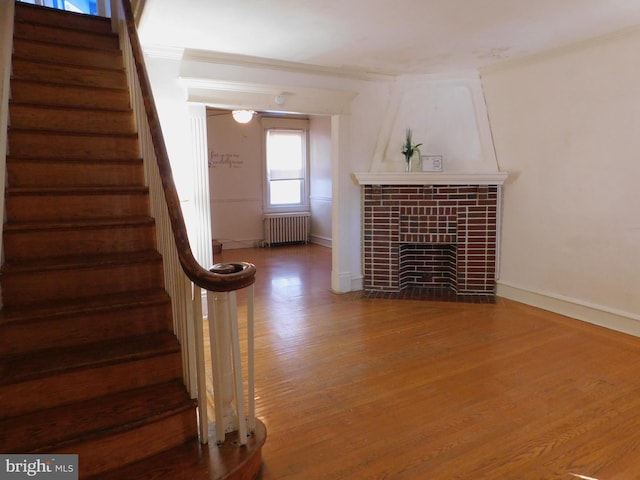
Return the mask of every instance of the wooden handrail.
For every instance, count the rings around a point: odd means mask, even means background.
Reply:
[[[228,266],[215,265],[209,270],[202,267],[193,256],[181,207],[160,125],[159,118],[153,97],[149,79],[144,62],[131,5],[129,0],[122,0],[122,4],[127,29],[140,86],[161,179],[169,216],[180,264],[187,277],[194,283],[205,290],[221,292],[228,292],[246,287],[254,283],[256,270],[254,265],[245,262],[232,264]]]

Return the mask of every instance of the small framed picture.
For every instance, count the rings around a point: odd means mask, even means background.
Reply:
[[[422,170],[425,172],[442,172],[443,168],[443,155],[421,155]]]

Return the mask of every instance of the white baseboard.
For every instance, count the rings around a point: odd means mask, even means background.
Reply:
[[[535,291],[503,281],[497,281],[497,295],[512,300],[573,318],[607,328],[640,337],[640,316],[632,313],[621,311],[571,298],[546,292]]]
[[[319,245],[330,248],[332,247],[332,240],[333,239],[322,236],[316,235],[311,234],[313,235],[310,235],[310,243]]]
[[[331,277],[331,290],[335,293],[346,293],[350,291],[351,287],[351,274],[348,272],[336,272],[332,270]]]
[[[363,290],[363,277],[364,276],[361,275],[357,276],[353,276],[351,279],[351,291],[358,291]]]
[[[254,248],[259,246],[263,243],[261,239],[244,239],[238,240],[223,239],[219,240],[222,244],[223,251],[226,250],[230,250],[248,248]]]
[[[332,280],[331,291],[338,294],[345,293],[362,290],[363,280],[363,276],[353,276],[349,273],[342,273],[336,276],[335,277],[332,271]]]

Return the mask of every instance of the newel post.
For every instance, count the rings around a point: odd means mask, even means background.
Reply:
[[[245,445],[249,434],[255,431],[253,335],[253,284],[247,288],[247,307],[246,311],[247,329],[247,356],[248,390],[246,394],[249,403],[245,402],[242,361],[236,291],[222,292],[207,291],[208,314],[215,415],[216,443],[224,443],[226,433],[237,431],[240,444]],[[234,272],[242,268],[242,264],[216,264],[210,270],[221,274]]]

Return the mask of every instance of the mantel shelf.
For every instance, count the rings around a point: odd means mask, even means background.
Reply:
[[[463,173],[399,172],[355,172],[353,175],[359,185],[503,185],[508,176],[508,172],[482,173],[475,173],[471,174]]]

